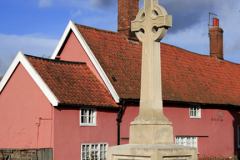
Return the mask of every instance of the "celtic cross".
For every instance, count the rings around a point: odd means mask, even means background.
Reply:
[[[136,17],[136,18],[131,24],[131,30],[135,32],[139,40],[143,42],[143,39],[150,41],[161,41],[161,39],[165,36],[168,27],[172,27],[172,16],[167,14],[166,10],[162,7],[163,6],[158,5],[158,0],[145,0],[144,2],[144,6],[139,12]]]
[[[140,109],[138,117],[131,123],[132,125],[137,124],[172,124],[168,120],[163,114],[162,100],[161,71],[160,40],[164,37],[166,33],[168,28],[172,26],[172,16],[167,14],[166,10],[162,6],[158,5],[158,0],[144,0],[144,6],[137,15],[135,20],[131,22],[131,30],[135,32],[139,40],[142,41],[142,58],[141,81],[141,88],[140,105]]]

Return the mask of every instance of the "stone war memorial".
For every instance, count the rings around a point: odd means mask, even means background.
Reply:
[[[160,5],[158,0],[144,0],[144,7],[140,10],[135,19],[131,24],[131,30],[136,33],[137,38],[142,42],[141,90],[140,99],[140,106],[139,115],[131,122],[130,131],[129,144],[117,146],[109,147],[107,151],[107,160],[129,159],[134,160],[140,159],[153,160],[197,160],[197,149],[174,144],[173,137],[173,129],[171,125],[172,124],[164,115],[163,111],[162,90],[161,75],[160,42],[164,37],[169,27],[172,27],[172,16],[167,14],[166,10]]]

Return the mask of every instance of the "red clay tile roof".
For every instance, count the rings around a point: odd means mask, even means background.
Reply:
[[[139,99],[140,89],[141,56],[141,45],[137,45],[132,43],[128,43],[125,37],[118,34],[114,32],[99,30],[92,28],[76,24],[77,27],[87,43],[110,80],[119,96],[124,99]],[[113,81],[115,77],[116,81]]]
[[[190,52],[180,48],[166,44],[161,43],[162,80],[163,92],[163,100],[170,101],[177,101],[212,104],[228,104],[240,106],[240,85],[238,81],[240,78],[240,65],[225,60],[221,61],[211,57]],[[136,44],[129,42],[125,37],[114,32],[110,32],[92,28],[76,24],[77,27],[102,67],[119,95],[121,99],[139,99],[140,95],[140,81],[141,59],[141,44]]]
[[[85,63],[81,63],[61,61],[39,58],[31,56],[26,56],[29,61],[35,69],[51,90],[60,102],[60,104],[67,104],[80,105],[95,106],[114,107],[118,107],[118,106],[113,99],[107,90],[96,77]]]

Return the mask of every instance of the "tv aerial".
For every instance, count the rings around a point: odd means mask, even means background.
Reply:
[[[209,34],[209,27],[212,26],[210,22],[211,15],[217,16],[218,15],[211,12],[208,12],[209,16],[208,29],[208,36]]]

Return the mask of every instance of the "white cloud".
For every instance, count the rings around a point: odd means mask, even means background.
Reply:
[[[116,2],[118,1],[116,0],[90,0],[90,1],[93,6],[100,7],[108,7],[115,3]]]
[[[78,17],[82,16],[82,11],[80,9],[76,11],[71,11],[70,13],[72,18]]]
[[[184,49],[197,53],[204,54],[209,54],[209,40],[207,27],[205,23],[201,23],[196,25],[183,31],[172,34],[168,34],[168,32],[162,41],[163,42],[173,45],[177,46]],[[168,29],[171,30],[171,29],[172,28]]]
[[[111,10],[112,8],[117,7],[117,1],[119,0],[39,0],[42,1],[48,1],[52,2],[49,4],[56,6],[62,6],[66,8],[70,7],[72,9],[78,9],[90,11],[95,11],[93,12],[99,11],[97,12],[101,11],[108,12],[109,14],[109,9]]]
[[[25,54],[37,56],[42,57],[42,56],[47,57],[51,56],[59,40],[52,39],[46,38],[40,34],[25,35],[21,36],[17,35],[10,35],[0,34],[0,75],[4,74],[19,51],[21,51]]]
[[[44,8],[50,7],[52,4],[52,0],[39,0],[39,7]]]

